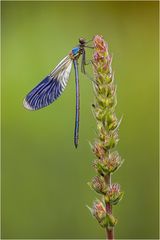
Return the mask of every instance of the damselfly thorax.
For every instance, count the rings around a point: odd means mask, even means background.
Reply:
[[[87,43],[83,38],[79,38],[79,45],[72,49],[66,57],[62,59],[62,61],[52,70],[50,74],[43,79],[35,88],[28,93],[23,103],[25,108],[29,110],[37,110],[47,106],[56,100],[61,94],[64,90],[68,82],[71,70],[72,64],[73,62],[75,72],[76,92],[76,112],[75,121],[74,142],[76,148],[78,146],[79,128],[79,116],[80,108],[79,85],[78,64],[78,60],[81,55],[82,55],[81,67],[81,71],[85,74],[85,63],[86,65],[85,56],[85,49],[87,46],[88,48]]]

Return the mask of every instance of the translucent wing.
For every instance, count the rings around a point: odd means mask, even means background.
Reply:
[[[30,92],[28,94],[24,100],[23,105],[24,103],[24,107],[30,110],[37,110],[47,106],[57,99],[61,94],[64,90],[67,84],[71,70],[72,65],[72,61],[70,57],[66,56],[55,68],[47,77],[43,80]]]

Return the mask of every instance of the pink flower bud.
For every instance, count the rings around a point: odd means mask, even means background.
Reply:
[[[123,196],[123,192],[120,191],[120,185],[116,183],[115,184],[111,184],[108,188],[105,198],[106,203],[107,202],[110,202],[110,204],[115,205],[121,200]]]
[[[97,219],[100,224],[105,218],[106,216],[106,210],[103,204],[100,200],[96,200],[93,204],[92,211],[93,216]]]
[[[103,52],[102,53],[107,51],[107,46],[102,36],[98,36],[98,35],[94,37],[94,44],[95,48],[99,50],[99,52]]]
[[[99,176],[95,176],[94,178],[93,176],[91,183],[91,187],[98,193],[105,194],[107,190],[107,186],[105,181],[104,178],[105,177]]]

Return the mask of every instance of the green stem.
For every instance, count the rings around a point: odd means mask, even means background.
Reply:
[[[102,36],[96,35],[93,40],[94,48],[93,58],[92,62],[95,82],[94,86],[95,100],[93,105],[93,112],[96,119],[97,127],[97,139],[96,139],[92,149],[96,157],[93,165],[96,171],[97,176],[92,179],[91,185],[94,190],[104,196],[104,201],[95,201],[93,205],[92,211],[92,215],[97,219],[101,226],[105,227],[106,235],[107,240],[114,240],[114,227],[117,223],[117,219],[113,216],[112,211],[112,205],[118,204],[118,203],[122,198],[123,194],[120,190],[120,186],[118,183],[112,184],[111,181],[111,174],[115,172],[121,165],[122,161],[117,151],[114,151],[113,148],[117,146],[118,140],[118,130],[120,122],[117,118],[115,113],[115,109],[117,101],[116,96],[116,87],[114,81],[114,75],[112,71],[112,58],[108,50],[108,46],[104,40]]]

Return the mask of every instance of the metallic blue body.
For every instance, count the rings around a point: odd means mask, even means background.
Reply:
[[[76,91],[76,110],[75,123],[74,138],[74,143],[76,148],[78,147],[79,131],[79,124],[80,108],[80,98],[79,83],[78,67],[78,65],[77,61],[75,58],[73,61],[75,71],[75,75]]]
[[[75,55],[79,52],[80,48],[78,47],[76,47],[72,49],[73,56],[74,55]]]

